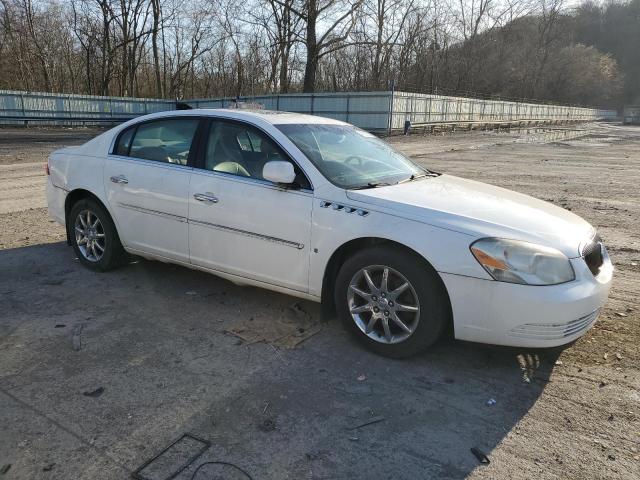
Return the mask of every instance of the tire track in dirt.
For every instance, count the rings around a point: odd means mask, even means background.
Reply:
[[[20,164],[0,165],[0,214],[17,212],[46,206],[45,186],[46,178],[42,162]]]

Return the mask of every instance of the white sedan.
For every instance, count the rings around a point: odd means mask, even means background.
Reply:
[[[50,216],[66,226],[69,241],[80,261],[88,268],[104,271],[125,263],[129,253],[207,271],[239,284],[254,285],[323,303],[326,312],[334,311],[361,341],[378,353],[394,357],[408,356],[429,347],[448,326],[460,340],[525,347],[550,347],[569,343],[585,333],[594,323],[609,294],[613,268],[607,253],[593,226],[576,215],[551,204],[504,189],[423,169],[371,134],[341,121],[292,113],[238,110],[186,110],[146,115],[116,127],[80,146],[56,151],[49,156],[47,193]]]

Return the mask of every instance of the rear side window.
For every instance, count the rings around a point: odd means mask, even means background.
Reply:
[[[114,154],[118,155],[127,156],[129,152],[130,147],[132,138],[135,131],[135,126],[130,128],[120,135]]]
[[[128,156],[138,158],[173,164],[186,165],[194,136],[199,122],[197,118],[166,119],[143,123],[138,126],[128,149]],[[121,144],[124,150],[126,143],[126,137],[129,132],[125,132],[119,139],[117,151],[119,151]]]

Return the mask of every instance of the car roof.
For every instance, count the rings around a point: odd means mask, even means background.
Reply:
[[[162,112],[163,116],[175,114],[185,115],[196,115],[231,118],[233,119],[254,121],[259,120],[275,125],[284,124],[326,124],[347,125],[344,122],[329,118],[313,115],[282,111],[255,109],[213,109],[204,108],[187,110]]]

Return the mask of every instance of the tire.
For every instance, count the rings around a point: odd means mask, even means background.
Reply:
[[[451,316],[448,295],[436,271],[423,259],[417,255],[389,245],[380,245],[357,252],[346,260],[341,267],[336,278],[334,295],[337,312],[346,328],[356,336],[358,340],[375,353],[392,358],[409,357],[425,350],[436,341],[449,323]],[[387,278],[387,289],[382,288],[385,274]],[[366,271],[372,283],[367,281]]]
[[[123,248],[111,217],[104,207],[97,201],[91,198],[84,198],[75,203],[70,210],[67,225],[70,240],[79,261],[86,267],[92,270],[104,272],[125,264],[128,260],[128,255]]]

